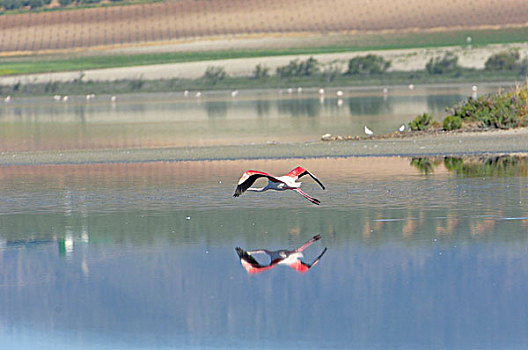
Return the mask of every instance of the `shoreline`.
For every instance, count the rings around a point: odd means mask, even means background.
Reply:
[[[495,131],[452,133],[400,137],[396,138],[379,138],[329,142],[317,141],[294,143],[264,144],[194,147],[156,148],[105,149],[52,151],[6,152],[0,152],[0,166],[16,166],[80,164],[165,162],[194,161],[240,160],[289,159],[363,157],[414,157],[463,156],[511,154],[528,154],[528,128]]]

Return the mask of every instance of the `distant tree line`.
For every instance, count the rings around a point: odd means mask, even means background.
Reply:
[[[3,8],[6,12],[7,10],[28,9],[35,9],[42,8],[50,4],[52,0],[0,0],[0,8]],[[65,7],[71,5],[97,4],[101,2],[101,0],[58,0],[61,7]],[[116,2],[123,1],[125,0],[109,0],[112,2]]]

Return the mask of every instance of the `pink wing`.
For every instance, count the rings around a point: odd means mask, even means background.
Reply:
[[[233,196],[236,197],[240,196],[244,192],[250,187],[252,186],[255,181],[259,178],[264,177],[268,178],[271,182],[282,182],[270,174],[264,172],[251,170],[247,170],[242,176],[239,180]]]
[[[307,170],[299,166],[294,169],[285,175],[291,177],[295,180],[302,177],[303,176],[308,175],[315,181],[320,185],[323,190],[325,189],[324,185],[312,174]]]

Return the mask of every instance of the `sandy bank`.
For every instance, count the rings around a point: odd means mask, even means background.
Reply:
[[[219,160],[298,158],[337,157],[419,156],[465,155],[484,154],[515,153],[528,153],[528,128],[513,130],[486,132],[450,133],[443,135],[414,136],[399,138],[359,140],[354,141],[269,144],[204,147],[193,147],[145,149],[80,150],[62,151],[16,152],[0,152],[0,165],[65,164],[108,163],[168,161]]]

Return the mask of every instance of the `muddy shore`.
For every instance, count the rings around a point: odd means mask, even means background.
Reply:
[[[72,164],[107,163],[131,163],[165,161],[239,160],[246,159],[320,158],[325,157],[369,157],[392,156],[396,157],[429,156],[449,156],[497,154],[528,153],[528,128],[512,130],[457,133],[411,136],[399,138],[367,139],[346,141],[266,144],[258,144],[203,147],[147,148],[84,150],[17,152],[0,152],[0,166],[19,165]]]

